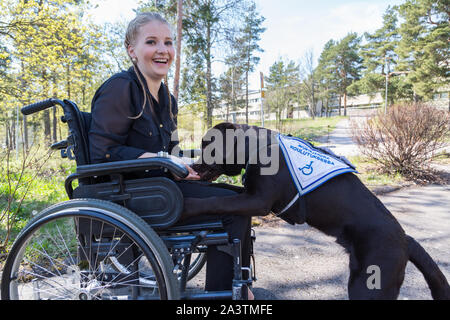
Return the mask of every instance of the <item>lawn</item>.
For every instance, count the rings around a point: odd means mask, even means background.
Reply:
[[[324,117],[312,119],[308,118],[302,119],[288,119],[282,120],[279,126],[279,129],[276,128],[276,121],[265,121],[265,126],[266,128],[278,131],[284,134],[289,134],[309,141],[315,143],[318,138],[326,135],[333,131],[336,126],[338,122],[346,118],[347,117],[341,116],[334,116],[332,117]],[[259,123],[254,123],[254,125],[259,125]]]
[[[276,120],[266,120],[264,126],[265,128],[278,131],[284,134],[289,134],[309,141],[313,143],[317,143],[317,139],[330,133],[336,126],[338,122],[346,118],[342,116],[335,116],[331,117],[326,117],[311,119],[286,119],[281,121],[278,127]],[[186,149],[199,148],[202,136],[206,133],[207,129],[202,121],[197,117],[188,113],[178,115],[178,129],[181,147]],[[259,126],[262,124],[258,121],[251,121],[248,125],[254,125]],[[213,126],[225,121],[219,120],[213,120]],[[246,122],[237,122],[241,124]]]
[[[64,186],[64,180],[70,173],[75,171],[75,162],[64,159],[61,159],[59,152],[54,152],[50,158],[44,157],[44,151],[34,153],[35,160],[28,162],[26,167],[22,170],[22,160],[20,156],[16,159],[14,156],[10,158],[9,169],[5,158],[4,157],[0,169],[0,246],[5,239],[8,222],[11,226],[11,232],[12,240],[17,233],[23,228],[33,215],[51,205],[68,199]],[[40,171],[39,161],[45,161]],[[13,221],[8,221],[7,216],[14,217]]]

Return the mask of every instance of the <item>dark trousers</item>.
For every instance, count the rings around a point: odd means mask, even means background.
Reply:
[[[235,215],[210,215],[202,217],[196,217],[183,221],[183,224],[221,220],[228,235],[230,241],[237,238],[241,241],[242,259],[242,267],[249,267],[250,263],[251,233],[251,217]],[[232,286],[233,272],[233,258],[228,254],[220,250],[215,246],[208,246],[207,253],[206,281],[205,290],[209,291],[230,290]],[[185,198],[204,198],[220,196],[229,196],[237,194],[234,191],[216,186],[212,183],[199,182],[193,181],[178,181],[177,184]]]

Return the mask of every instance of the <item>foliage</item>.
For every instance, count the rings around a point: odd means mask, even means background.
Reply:
[[[371,94],[385,89],[386,74],[396,69],[399,59],[398,55],[395,51],[399,44],[401,38],[399,33],[398,24],[398,14],[394,7],[388,7],[383,16],[383,25],[373,33],[365,33],[364,37],[367,42],[361,48],[361,56],[363,59],[363,76],[361,80],[356,82],[349,88],[351,92],[360,93]],[[405,88],[404,77],[391,73],[388,84],[388,99],[391,103],[410,94],[409,88]]]
[[[322,92],[318,95],[326,101],[327,106],[330,99],[338,95],[340,101],[343,97],[344,115],[346,115],[347,97],[352,92],[351,87],[354,82],[359,80],[362,66],[362,59],[359,54],[360,42],[361,40],[356,33],[350,33],[339,41],[331,40],[327,42],[323,51],[319,59],[319,63],[317,69],[317,75],[319,83],[319,87]],[[341,106],[341,100],[338,105]],[[338,113],[341,114],[340,108]]]
[[[103,55],[96,51],[99,47],[101,39],[98,29],[84,13],[89,6],[87,1],[64,0],[53,1],[13,0],[6,5],[3,1],[0,5],[0,39],[5,49],[0,51],[0,59],[6,59],[7,69],[4,69],[5,77],[0,80],[0,87],[6,88],[0,98],[1,102],[0,110],[2,114],[2,121],[8,131],[6,137],[10,147],[15,147],[11,141],[23,140],[26,147],[33,142],[28,140],[30,126],[37,132],[42,126],[47,140],[57,141],[62,129],[58,127],[58,119],[62,112],[56,108],[43,112],[36,116],[19,119],[23,125],[22,138],[17,135],[14,113],[17,107],[52,97],[72,99],[76,101],[83,110],[88,106],[95,90],[102,78],[104,63],[102,59]]]
[[[237,26],[243,21],[239,19],[242,15],[244,1],[240,0],[191,0],[185,8],[185,16],[183,20],[183,28],[185,40],[184,52],[190,61],[189,68],[185,68],[183,74],[182,89],[186,91],[183,97],[191,102],[198,100],[198,96],[206,96],[206,120],[208,128],[212,126],[212,111],[217,101],[217,80],[213,72],[213,63],[225,50],[229,46],[227,40],[233,39],[229,35],[235,33]]]
[[[397,8],[400,16],[404,21],[399,28],[401,39],[396,51],[399,56],[398,70],[407,72],[405,81],[412,87],[415,101],[421,98],[429,99],[437,88],[449,83],[449,59],[450,49],[449,45],[450,25],[450,7],[448,1],[444,0],[407,0]]]
[[[64,195],[63,184],[58,179],[55,173],[62,172],[66,173],[69,169],[60,165],[53,164],[51,159],[52,153],[47,151],[43,151],[41,146],[34,146],[29,150],[25,150],[19,155],[14,156],[10,149],[7,149],[1,154],[2,162],[0,169],[0,254],[6,251],[11,240],[15,235],[25,224],[29,219],[33,211],[42,209],[42,207],[52,202],[57,202]]]
[[[236,53],[238,60],[238,66],[241,66],[243,77],[244,75],[245,96],[246,118],[247,125],[249,121],[248,116],[248,109],[249,103],[248,99],[249,83],[249,73],[254,71],[256,66],[259,62],[260,58],[255,54],[264,51],[257,42],[261,40],[261,34],[267,29],[261,26],[265,19],[264,17],[260,16],[256,10],[256,4],[252,1],[246,12],[242,27],[239,30],[239,35],[236,41],[238,52]]]
[[[288,114],[292,114],[292,107],[295,102],[299,102],[299,66],[293,61],[284,62],[283,59],[279,59],[269,68],[269,74],[265,79],[267,90],[266,104],[267,112],[276,112],[277,128],[279,129],[284,112],[287,118],[293,118]]]
[[[386,74],[388,79],[388,103],[406,99],[410,101],[430,100],[435,92],[449,83],[449,50],[448,40],[450,32],[449,15],[450,11],[448,1],[442,0],[406,0],[403,4],[388,8],[383,16],[383,26],[371,34],[365,32],[364,36],[366,41],[359,54],[363,59],[364,70],[362,79],[353,84],[350,89],[354,94],[363,93],[372,93],[384,90],[386,83]]]
[[[436,152],[443,144],[445,137],[449,130],[450,113],[422,103],[397,104],[389,108],[386,114],[380,112],[377,116],[371,118],[361,124],[353,123],[353,138],[359,146],[362,154],[375,161],[383,172],[392,174],[399,173],[408,178],[414,180],[425,179],[431,177],[429,173],[429,163]]]

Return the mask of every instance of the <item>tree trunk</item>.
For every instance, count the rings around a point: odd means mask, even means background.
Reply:
[[[346,110],[347,104],[347,94],[348,93],[344,92],[344,116],[348,115],[347,114],[347,108]]]
[[[314,89],[315,91],[314,82],[313,74],[311,72],[311,76],[312,84],[311,82],[312,96],[312,105],[313,115],[313,119],[315,119],[316,113],[315,95]]]
[[[52,137],[53,143],[56,143],[58,139],[57,138],[57,111],[56,106],[54,106],[52,107],[53,115],[53,128]]]
[[[84,84],[81,88],[82,98],[82,104],[85,105],[86,97],[86,87]],[[86,81],[87,83],[87,80]]]
[[[207,69],[206,74],[207,90],[206,97],[207,99],[206,104],[207,118],[206,116],[207,123],[207,127],[208,129],[212,127],[212,82],[211,59],[211,27],[209,23],[207,27],[207,31],[206,40],[207,40],[206,47],[206,57]]]
[[[53,130],[52,137],[53,143],[56,143],[58,139],[57,138],[57,107],[55,106],[52,107],[53,119]],[[56,77],[53,77],[53,92],[52,96],[55,97],[57,96],[57,84]]]
[[[27,116],[25,115],[23,115],[23,129],[24,143],[24,147],[26,151],[28,148],[29,141],[28,140],[28,131],[27,120]],[[23,79],[23,75],[21,79],[22,88],[24,88],[26,85]],[[21,67],[23,73],[24,68],[24,64],[22,60],[21,63]]]
[[[12,119],[9,133],[10,139],[10,150],[15,149],[15,143],[16,139],[15,130],[15,121],[13,120]]]
[[[183,8],[183,0],[178,0],[177,3],[177,34],[176,47],[177,51],[175,65],[174,83],[173,88],[173,94],[176,100],[178,100],[179,89],[180,69],[181,58],[182,30]]]
[[[250,43],[247,44],[247,64],[245,72],[246,80],[246,84],[245,82],[246,88],[246,122],[247,126],[249,122],[248,109],[249,105],[248,98],[248,85],[249,87],[248,75],[250,67]],[[250,36],[249,38],[249,42],[250,42]]]
[[[71,90],[70,73],[70,66],[71,65],[67,64],[66,69],[66,76],[67,74],[66,83],[67,100],[71,100]]]
[[[28,133],[27,116],[25,115],[23,115],[23,130],[24,146],[25,150],[29,150],[28,149],[29,144]]]
[[[5,144],[7,149],[10,149],[10,143],[9,126],[9,119],[6,119],[5,124]]]
[[[44,122],[44,133],[46,140],[50,141],[51,137],[51,125],[50,114],[48,109],[46,109],[43,114]]]
[[[248,100],[248,69],[246,72],[246,123],[248,126],[249,122],[248,109],[249,105]]]

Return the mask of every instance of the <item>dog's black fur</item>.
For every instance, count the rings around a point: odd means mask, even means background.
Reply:
[[[350,256],[350,276],[348,284],[348,294],[350,299],[397,299],[404,277],[406,264],[409,260],[423,273],[434,299],[450,299],[450,287],[444,275],[434,261],[414,239],[406,234],[398,222],[376,196],[372,194],[354,174],[346,173],[332,179],[313,191],[305,195],[303,200],[306,205],[300,206],[299,201],[287,211],[291,221],[299,223],[305,222],[328,235],[336,237],[338,243],[344,247]],[[280,150],[279,155],[279,172],[274,175],[260,175],[261,162],[247,166],[245,187],[239,194],[230,197],[198,199],[189,198],[185,199],[183,216],[188,217],[206,214],[236,214],[256,216],[263,216],[273,212],[279,212],[295,195],[297,191]],[[209,165],[198,163],[192,166],[203,179],[211,181],[221,174],[232,175],[240,174],[246,164],[213,164]],[[369,289],[367,283],[370,274],[367,267],[377,265],[381,271],[381,289]],[[228,129],[258,130],[262,128],[223,123],[213,127],[224,132]],[[202,150],[211,142],[202,141]],[[223,150],[224,157],[228,150]]]

